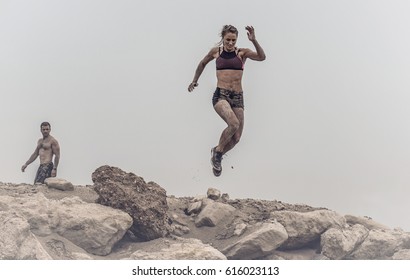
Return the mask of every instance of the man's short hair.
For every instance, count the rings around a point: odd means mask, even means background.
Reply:
[[[40,128],[44,126],[49,126],[51,129],[51,127],[50,123],[45,121],[46,122],[42,122],[40,126]]]

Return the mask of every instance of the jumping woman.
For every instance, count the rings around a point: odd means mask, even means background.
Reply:
[[[263,61],[266,57],[262,48],[256,39],[253,26],[246,26],[248,39],[253,43],[256,51],[245,48],[237,48],[236,46],[238,35],[238,29],[231,25],[225,25],[220,33],[221,39],[217,47],[212,48],[209,52],[199,63],[196,69],[192,83],[188,86],[188,91],[191,92],[198,86],[198,80],[207,64],[214,59],[216,59],[216,65],[217,87],[213,95],[212,101],[214,109],[222,119],[226,122],[227,126],[223,131],[220,137],[218,145],[211,149],[211,160],[214,176],[220,176],[222,171],[222,166],[221,164],[223,155],[234,147],[239,141],[242,134],[244,123],[244,106],[242,84],[242,79],[245,61],[249,59],[257,61]]]

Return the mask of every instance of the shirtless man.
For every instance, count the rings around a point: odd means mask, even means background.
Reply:
[[[38,169],[34,183],[44,183],[44,180],[49,177],[56,177],[57,173],[57,168],[59,163],[60,155],[60,148],[58,142],[54,137],[50,135],[51,125],[47,122],[43,122],[40,127],[43,137],[38,140],[36,149],[25,164],[21,168],[22,172],[24,172],[27,166],[33,162],[39,155],[40,159],[40,165]],[[54,165],[53,162],[53,155],[54,157]]]

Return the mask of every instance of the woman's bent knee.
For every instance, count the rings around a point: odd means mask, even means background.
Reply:
[[[231,130],[235,132],[239,130],[240,126],[240,122],[238,120],[230,122],[228,126]]]

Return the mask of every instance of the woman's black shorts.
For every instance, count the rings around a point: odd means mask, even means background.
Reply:
[[[225,100],[229,103],[232,108],[244,108],[243,93],[244,92],[236,92],[229,90],[220,88],[216,88],[216,90],[213,95],[212,102],[214,106],[215,106],[218,101],[221,100]]]

